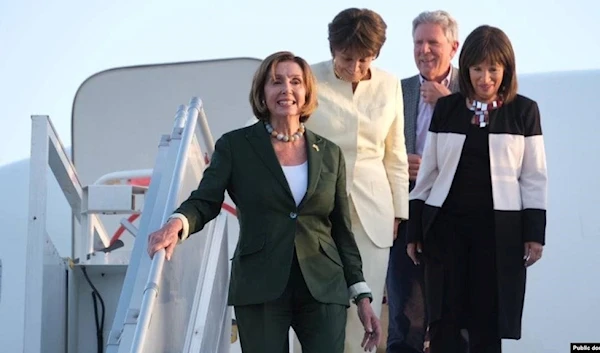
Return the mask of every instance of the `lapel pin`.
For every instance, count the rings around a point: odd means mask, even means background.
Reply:
[[[319,152],[319,147],[315,144],[313,144],[312,147],[313,148],[318,152]]]

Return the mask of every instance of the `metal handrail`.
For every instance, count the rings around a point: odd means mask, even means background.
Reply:
[[[199,119],[199,124],[205,143],[205,147],[210,157],[214,153],[215,143],[214,139],[211,132],[208,124],[208,120],[205,113],[203,109],[200,109],[198,117]]]
[[[181,138],[181,143],[179,147],[175,165],[168,191],[167,200],[162,217],[161,224],[165,224],[174,207],[177,200],[178,194],[183,177],[183,172],[186,166],[189,148],[193,140],[195,132],[199,114],[202,110],[202,101],[195,97],[191,99],[187,112],[187,117],[183,117],[183,114],[178,114],[174,126],[171,138],[174,139]],[[162,273],[166,253],[163,248],[155,254],[153,258],[147,282],[145,286],[137,324],[133,339],[131,352],[136,353],[141,353],[145,343],[150,321],[160,286],[159,283]],[[182,131],[179,130],[183,127]]]

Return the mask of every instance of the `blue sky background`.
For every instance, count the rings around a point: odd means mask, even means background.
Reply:
[[[120,66],[238,57],[263,57],[277,50],[291,50],[312,62],[328,59],[327,24],[340,10],[349,7],[367,7],[379,12],[388,24],[388,39],[376,65],[401,77],[409,76],[416,72],[412,54],[411,21],[422,10],[446,9],[458,19],[461,43],[472,29],[481,24],[500,26],[510,37],[516,50],[518,73],[529,73],[572,70],[600,69],[600,21],[596,18],[600,12],[600,2],[577,0],[556,0],[538,1],[506,0],[416,1],[412,3],[386,0],[354,1],[331,0],[325,1],[312,0],[289,2],[266,0],[253,1],[231,0],[210,1],[200,0],[141,1],[93,0],[82,1],[68,0],[43,1],[39,0],[0,0],[0,162],[0,166],[28,157],[30,146],[30,114],[49,114],[64,144],[70,145],[70,118],[73,99],[78,88],[85,79],[97,72]]]

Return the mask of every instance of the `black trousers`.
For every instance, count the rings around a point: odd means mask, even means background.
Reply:
[[[401,222],[398,231],[398,236],[391,247],[386,283],[389,314],[388,333],[386,353],[423,353],[426,329],[427,328],[425,307],[422,312],[416,312],[420,307],[419,302],[425,301],[425,297],[414,297],[419,291],[414,291],[414,286],[419,286],[425,290],[423,265],[415,265],[407,254],[406,249],[406,242],[407,222]],[[468,353],[468,341],[461,335],[461,353]],[[406,313],[407,308],[412,312],[412,317],[408,317]]]
[[[387,353],[422,353],[426,326],[425,319],[426,315],[424,311],[417,314],[415,318],[408,317],[406,313],[407,305],[412,302],[425,300],[421,298],[413,298],[413,287],[420,285],[423,289],[423,266],[415,266],[406,251],[406,241],[407,222],[402,222],[398,229],[398,236],[391,247],[386,282],[389,316],[387,346]],[[410,322],[416,319],[422,322]],[[418,330],[412,326],[420,328],[417,332],[410,332]]]
[[[439,317],[431,319],[429,328],[430,340],[430,353],[461,353],[461,328],[466,328],[469,335],[469,352],[474,353],[501,353],[501,341],[498,334],[498,292],[493,213],[458,217],[440,212],[425,243],[425,273],[429,296],[428,305],[438,305],[441,299],[441,310],[438,306]],[[429,293],[433,288],[440,289],[441,280],[441,293]],[[428,312],[437,311],[430,307]]]
[[[235,311],[242,353],[289,353],[289,328],[293,328],[302,347],[302,353],[343,353],[344,348],[347,307],[339,304],[325,304],[316,301],[310,293],[300,269],[296,254],[295,252],[287,286],[281,297],[273,301],[261,304],[242,306],[235,306]]]

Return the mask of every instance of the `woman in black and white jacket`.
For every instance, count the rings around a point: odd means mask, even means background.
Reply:
[[[425,266],[426,295],[431,353],[458,353],[461,327],[469,330],[470,352],[483,353],[501,352],[501,338],[520,339],[527,267],[540,259],[545,241],[547,185],[546,159],[538,106],[535,101],[518,94],[514,52],[509,39],[501,29],[481,25],[466,38],[459,58],[460,74],[460,92],[437,100],[415,188],[410,195],[410,213],[407,252],[416,264],[423,262]]]

